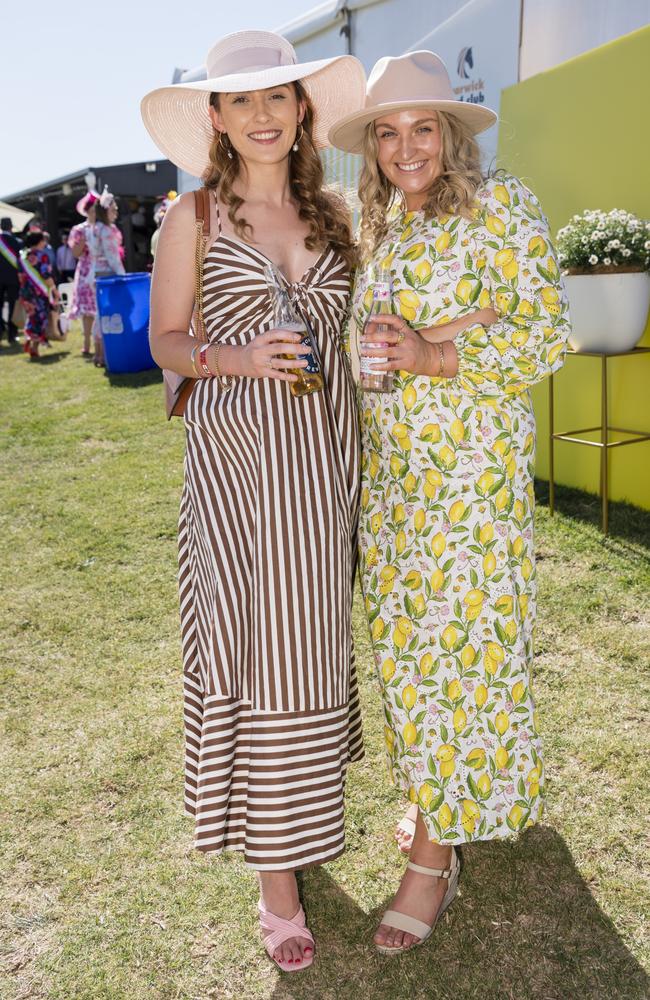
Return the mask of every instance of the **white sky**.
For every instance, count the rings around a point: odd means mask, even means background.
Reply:
[[[90,165],[97,166],[162,157],[140,121],[139,100],[149,90],[170,84],[174,67],[191,68],[203,63],[207,50],[223,35],[246,28],[274,29],[318,6],[319,0],[141,0],[90,0],[83,3],[66,0],[0,0],[0,197]]]

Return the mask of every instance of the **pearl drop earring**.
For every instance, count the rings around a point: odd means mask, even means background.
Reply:
[[[227,134],[224,132],[219,132],[219,138],[218,143],[226,152],[228,158],[232,160],[233,156],[232,149],[229,142],[227,147],[224,142],[224,137],[227,138]]]

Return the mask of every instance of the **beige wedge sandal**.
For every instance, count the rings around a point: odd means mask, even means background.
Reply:
[[[449,880],[448,886],[444,897],[433,924],[431,926],[422,921],[395,910],[388,910],[384,914],[380,923],[393,928],[420,938],[418,942],[408,947],[389,947],[385,945],[376,944],[377,951],[386,955],[396,955],[410,950],[424,943],[431,935],[437,923],[452,902],[457,893],[460,870],[460,862],[456,851],[452,845],[452,855],[450,868],[444,869],[435,869],[409,862],[407,868],[422,874]]]

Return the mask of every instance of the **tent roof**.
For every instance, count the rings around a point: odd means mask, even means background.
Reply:
[[[176,168],[168,160],[162,159],[104,166],[86,166],[76,171],[4,196],[9,203],[20,203],[33,201],[35,197],[62,194],[63,185],[67,185],[74,191],[86,191],[85,176],[91,171],[99,181],[108,183],[111,188],[125,182],[131,187],[136,180],[138,190],[132,193],[140,193],[140,187],[144,187],[143,193],[148,193],[147,189],[152,186],[152,193],[174,186]],[[145,168],[150,164],[155,164],[156,169],[147,175]]]
[[[34,217],[34,213],[23,210],[0,200],[0,218],[10,217],[15,230],[21,231],[30,221]]]

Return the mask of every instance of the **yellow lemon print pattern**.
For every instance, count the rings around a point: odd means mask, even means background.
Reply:
[[[515,177],[504,175],[486,181],[477,194],[478,210],[471,220],[449,217],[427,221],[421,212],[394,217],[376,260],[390,258],[397,309],[414,328],[437,326],[491,303],[499,318],[489,329],[473,324],[456,338],[460,371],[451,381],[398,373],[391,394],[363,394],[361,418],[363,449],[360,537],[363,590],[384,704],[385,742],[391,778],[420,809],[433,840],[455,844],[512,835],[539,819],[543,803],[544,771],[531,684],[536,591],[533,530],[535,425],[528,389],[563,364],[569,328],[567,304],[544,216],[535,197]],[[353,298],[353,317],[361,327],[367,316],[365,272],[360,272]]]

